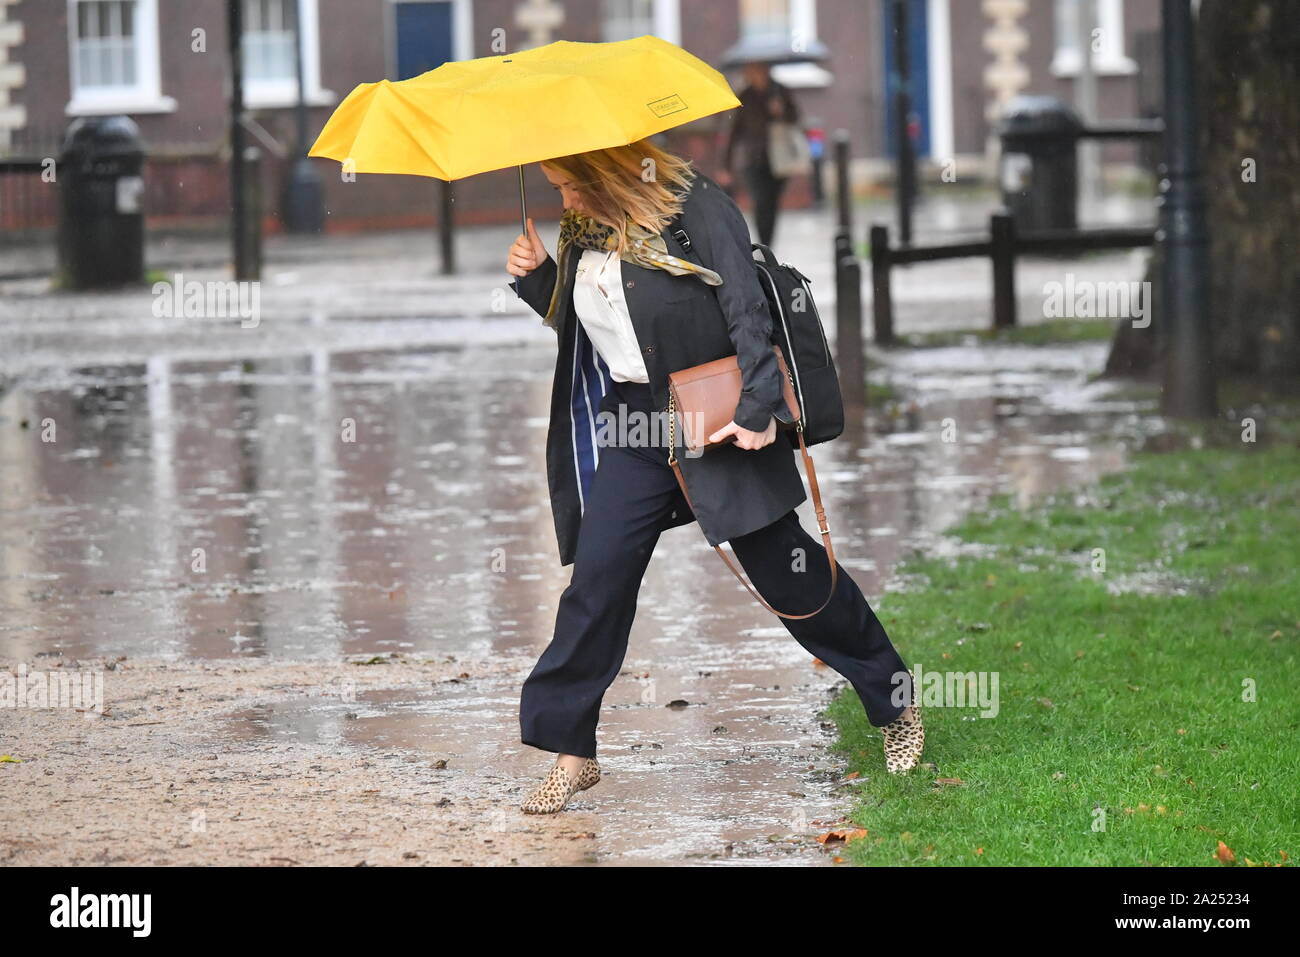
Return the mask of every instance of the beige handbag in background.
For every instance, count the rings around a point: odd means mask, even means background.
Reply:
[[[772,119],[768,125],[768,149],[769,163],[774,176],[779,178],[810,173],[812,168],[811,151],[805,134],[802,128],[796,124],[787,121]]]

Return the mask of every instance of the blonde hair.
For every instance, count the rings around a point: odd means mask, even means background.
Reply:
[[[626,227],[629,220],[657,235],[681,210],[682,201],[696,175],[691,161],[661,149],[647,138],[627,145],[596,150],[545,160],[544,164],[567,176],[575,189],[582,195],[587,214],[596,221],[614,228],[617,239],[617,254],[621,256],[627,246]],[[646,180],[647,170],[652,178]]]

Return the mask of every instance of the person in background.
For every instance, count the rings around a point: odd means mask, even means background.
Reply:
[[[745,181],[754,205],[754,216],[760,243],[772,245],[780,199],[787,179],[773,175],[768,158],[768,125],[772,119],[781,119],[797,124],[800,120],[799,110],[789,89],[772,78],[768,63],[745,63],[742,71],[746,85],[738,95],[742,107],[734,112],[732,125],[724,151],[723,164],[716,181],[730,190],[733,185],[733,163],[737,146],[741,149]]]

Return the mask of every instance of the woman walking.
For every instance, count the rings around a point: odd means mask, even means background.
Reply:
[[[772,246],[780,207],[780,200],[787,183],[787,177],[777,175],[772,169],[768,147],[769,125],[778,119],[796,125],[800,123],[800,111],[790,90],[772,77],[769,65],[761,62],[749,62],[742,68],[746,84],[738,96],[742,106],[735,113],[725,147],[719,178],[720,185],[730,188],[733,183],[732,168],[737,149],[742,155],[744,179],[753,203],[756,228],[761,244]]]
[[[564,203],[556,261],[550,257],[531,220],[508,252],[507,271],[517,278],[517,293],[556,331],[559,345],[547,442],[547,472],[561,563],[574,566],[570,583],[560,597],[553,638],[521,688],[521,742],[558,755],[555,764],[521,806],[529,814],[561,811],[574,793],[597,784],[596,733],[602,697],[622,666],[643,575],[662,530],[697,521],[710,546],[728,541],[755,588],[774,606],[792,615],[815,610],[831,588],[825,548],[802,528],[794,508],[807,498],[789,443],[777,434],[776,419],[791,422],[771,341],[771,318],[754,266],[744,215],[721,187],[680,158],[644,141],[548,160],[541,169]],[[853,579],[839,566],[835,595],[817,615],[781,621],[799,644],[853,683],[872,724],[882,728],[888,770],[905,771],[919,762],[924,733],[909,673]],[[694,507],[689,506],[667,461],[665,414],[669,373],[730,355],[737,356],[744,386],[731,423],[708,438],[733,441],[696,456],[676,455]],[[610,437],[608,425],[638,420],[653,426]],[[685,229],[686,249],[672,221]]]

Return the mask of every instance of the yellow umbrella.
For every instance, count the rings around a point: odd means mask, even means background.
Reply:
[[[424,175],[449,181],[519,165],[521,220],[527,227],[523,191],[523,164],[630,143],[688,122],[741,105],[722,73],[681,48],[650,34],[633,39],[602,43],[558,41],[521,52],[447,63],[419,76],[396,82],[386,80],[358,85],[336,109],[308,154],[338,160],[354,172]]]

